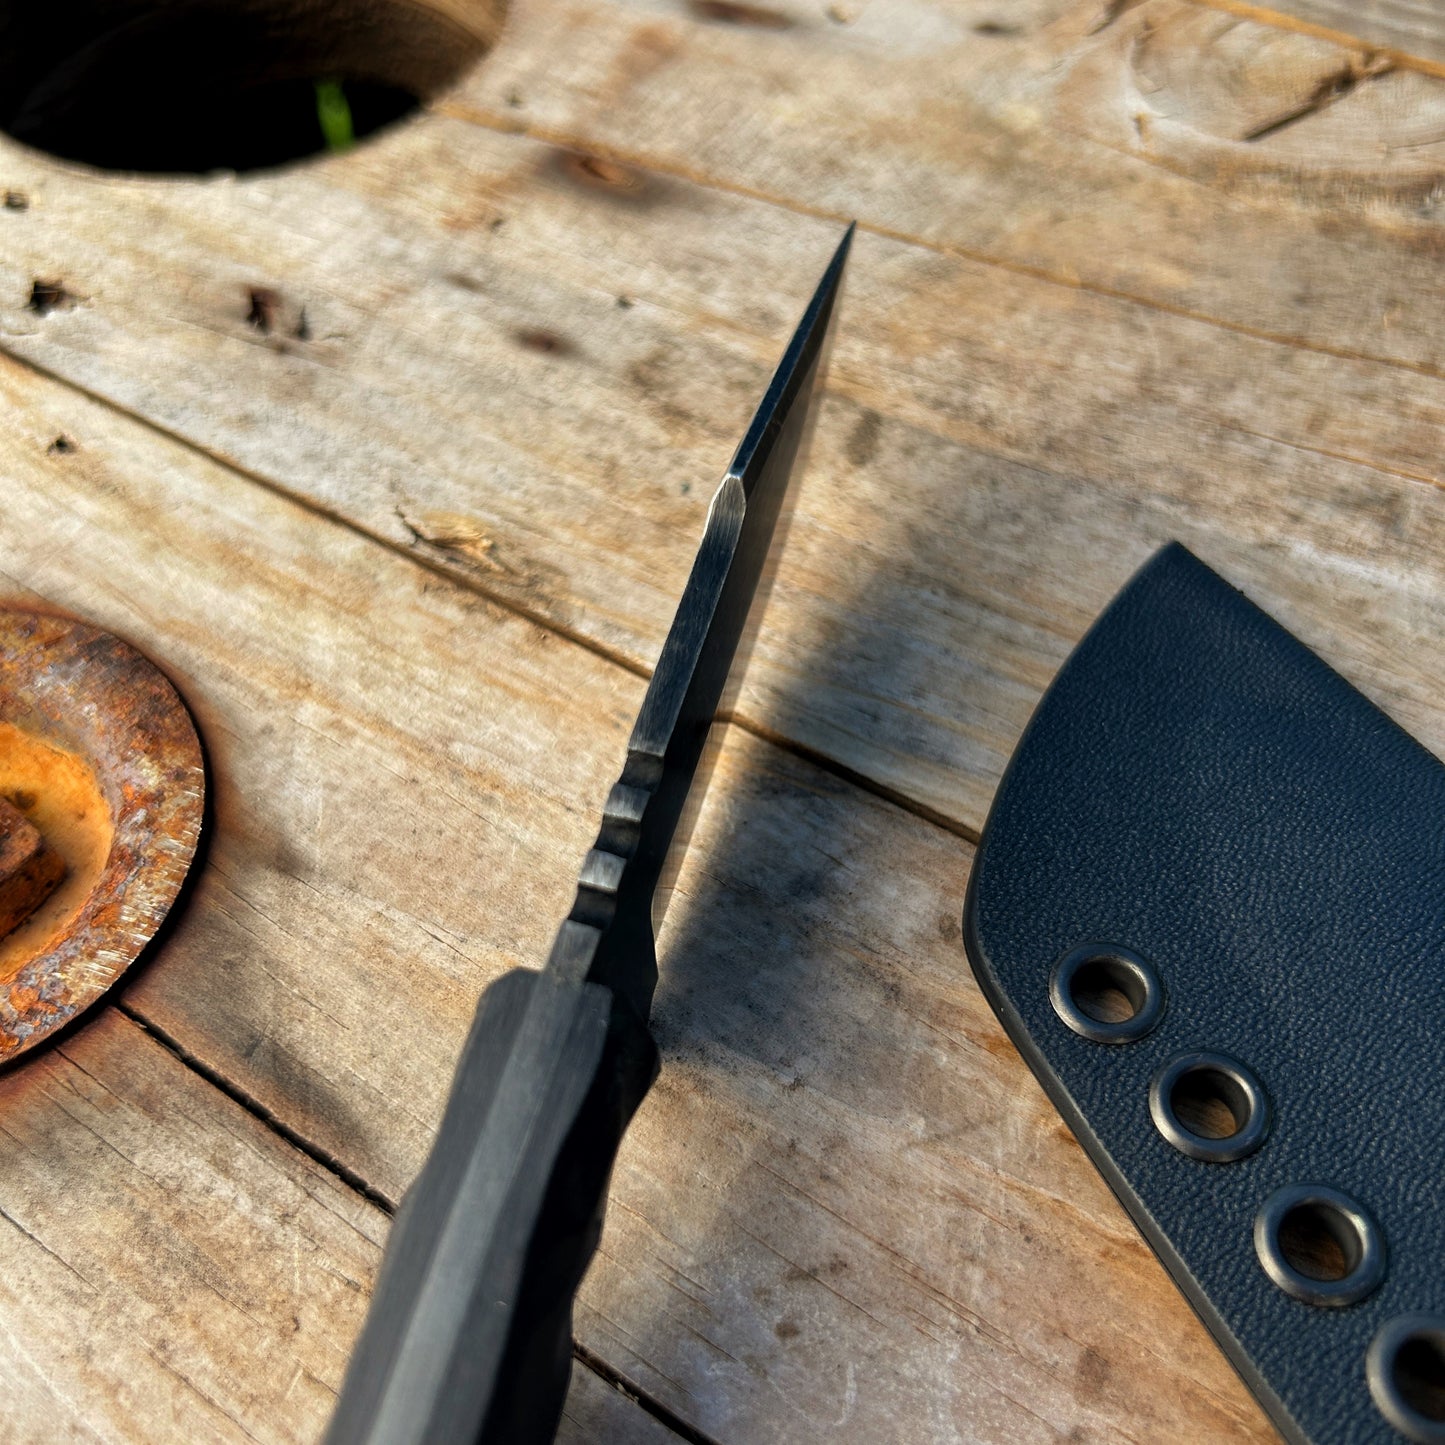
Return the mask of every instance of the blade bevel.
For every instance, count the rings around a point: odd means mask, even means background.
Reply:
[[[584,977],[618,990],[646,1020],[656,979],[651,916],[652,899],[692,785],[765,564],[802,432],[854,228],[850,223],[813,294],[709,508],[702,540],[631,736],[622,775],[609,798],[597,842],[584,863],[568,924],[596,929],[597,945]],[[574,970],[580,961],[573,946],[566,965],[556,951],[549,966]]]
[[[750,498],[760,469],[767,464],[778,435],[820,356],[857,224],[850,221],[798,325],[726,473],[741,479]]]

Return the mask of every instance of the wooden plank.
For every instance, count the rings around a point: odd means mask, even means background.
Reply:
[[[585,1285],[577,1329],[584,1344],[692,1426],[724,1439],[812,1440],[841,1428],[860,1439],[1155,1439],[1177,1427],[1190,1438],[1266,1440],[1270,1431],[1035,1087],[971,981],[957,925],[971,850],[958,838],[741,732],[733,734],[659,947],[665,970],[655,1019],[665,1067],[618,1164],[603,1253]],[[564,905],[616,756],[638,679],[146,430],[7,362],[0,383],[20,434],[1,441],[7,578],[127,633],[174,672],[211,749],[217,824],[204,874],[164,948],[127,992],[128,1003],[289,1127],[394,1196],[422,1157],[475,992],[505,966],[535,962]],[[72,440],[61,458],[45,451],[57,432]]]
[[[6,574],[150,645],[197,702],[220,784],[218,840],[193,908],[129,997],[158,1027],[390,1198],[420,1159],[474,991],[506,965],[536,960],[561,908],[641,685],[595,653],[645,665],[669,616],[707,492],[835,229],[801,211],[856,208],[935,249],[866,237],[826,416],[745,715],[971,831],[1030,705],[1090,616],[1155,542],[1182,534],[1440,747],[1439,397],[1429,133],[1436,90],[1304,37],[1273,38],[1158,0],[1083,36],[1079,9],[1039,10],[1037,30],[919,5],[916,31],[850,14],[776,29],[704,26],[651,6],[532,9],[452,108],[345,160],[282,177],[181,187],[89,178],[0,146],[1,179],[31,203],[4,216],[5,345],[549,624],[546,632],[23,371],[0,367],[18,433],[1,439]],[[691,1423],[733,1439],[1269,1439],[1269,1431],[1043,1103],[966,978],[955,930],[969,850],[960,841],[754,741],[733,739],[669,935],[658,1019],[669,1065],[620,1166],[607,1238],[579,1317],[585,1343]],[[467,117],[595,148],[590,160],[476,127]],[[255,285],[281,291],[271,332],[247,327]],[[740,107],[723,123],[702,98],[726,82]],[[532,94],[484,91],[520,63]],[[1334,104],[1312,104],[1323,80],[1354,77]],[[1360,128],[1361,104],[1414,130]],[[785,198],[790,212],[688,180]]]
[[[649,1414],[632,1399],[581,1365],[574,1364],[571,1385],[557,1437],[558,1445],[678,1445],[679,1437],[656,1417]]]
[[[1246,0],[1199,0],[1204,4],[1269,25],[1292,28],[1343,44],[1372,47],[1405,64],[1418,65],[1437,74],[1445,74],[1445,14],[1430,0],[1277,0],[1271,5],[1248,4]]]
[[[3,1435],[7,1440],[310,1441],[324,1423],[360,1320],[386,1217],[226,1099],[114,1010],[109,1011],[0,1079],[0,1352],[6,1384]]]
[[[3,345],[634,666],[651,666],[691,558],[708,494],[835,235],[833,224],[654,175],[590,170],[552,148],[433,116],[349,157],[281,176],[181,186],[80,176],[5,148],[2,182],[26,190],[29,210],[5,214]],[[1392,366],[1310,352],[866,234],[856,248],[835,347],[830,395],[742,710],[752,725],[831,758],[968,832],[981,826],[998,775],[1031,706],[1072,643],[1132,567],[1172,535],[1198,548],[1335,659],[1431,746],[1445,747],[1440,579],[1440,381]],[[58,276],[83,300],[40,316],[25,307],[35,277]],[[276,331],[263,336],[246,322],[250,286],[281,292]],[[1433,291],[1401,289],[1403,313],[1429,314]],[[290,337],[305,310],[312,340]]]
[[[972,983],[959,938],[958,908],[971,851],[964,843],[738,732],[719,761],[719,792],[702,817],[659,948],[663,971],[654,1022],[666,1064],[621,1157],[602,1257],[586,1292],[585,1336],[659,1398],[719,1439],[1032,1440],[1272,1439],[1272,1433],[1239,1386],[1192,1344],[1193,1321],[1031,1079]]]
[[[182,1045],[395,1202],[422,1161],[475,1000],[485,983],[511,965],[539,963],[566,908],[643,688],[637,678],[313,514],[5,362],[0,391],[20,425],[0,437],[7,500],[0,586],[36,593],[132,640],[167,670],[194,713],[208,754],[215,828],[193,906],[167,941],[163,966],[142,973],[129,996]],[[63,433],[72,449],[56,456],[47,449]]]
[[[1440,134],[1440,85],[1418,74],[1407,87],[1410,104],[1372,105],[1370,84],[1353,85],[1341,109],[1357,118],[1342,151],[1286,130],[1254,140],[1212,103],[1198,116],[1194,101],[1217,86],[1216,45],[1229,57],[1261,52],[1272,58],[1222,97],[1257,107],[1283,69],[1280,113],[1292,103],[1296,76],[1276,58],[1298,47],[1322,84],[1354,63],[1342,48],[1319,61],[1317,40],[1175,0],[1038,0],[1001,7],[992,0],[920,0],[906,7],[787,0],[763,7],[680,6],[665,0],[542,0],[512,11],[497,49],[443,104],[448,113],[593,149],[619,160],[766,197],[1055,279],[1318,349],[1380,357],[1440,373],[1440,314],[1431,283],[1438,249],[1438,151],[1419,146],[1422,119]]]
[[[323,1429],[369,1294],[387,1227],[386,1216],[209,1085],[114,1009],[107,1009],[66,1039],[0,1077],[0,1366],[6,1382],[1,1435],[6,1441],[314,1441]],[[663,1445],[673,1434],[586,1369],[578,1369],[558,1439],[570,1445],[606,1440],[623,1445]]]

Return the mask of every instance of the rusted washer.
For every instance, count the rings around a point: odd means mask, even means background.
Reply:
[[[152,664],[119,638],[66,618],[0,608],[0,777],[8,794],[66,861],[70,875],[42,908],[0,943],[0,1065],[27,1050],[92,1004],[134,962],[159,927],[185,879],[200,837],[205,794],[201,747],[189,715],[169,682]]]

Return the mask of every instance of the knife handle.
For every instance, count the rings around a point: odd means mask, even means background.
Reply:
[[[325,1445],[544,1445],[554,1439],[572,1363],[572,1299],[599,1240],[611,1168],[625,1128],[657,1072],[657,1051],[645,1024],[608,987],[519,969],[494,982],[482,996],[432,1152],[395,1218],[365,1326],[349,1365]]]

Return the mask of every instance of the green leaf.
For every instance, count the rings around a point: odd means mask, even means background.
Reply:
[[[351,108],[341,83],[336,81],[316,81],[315,86],[317,117],[326,148],[334,154],[348,150],[356,143]]]

